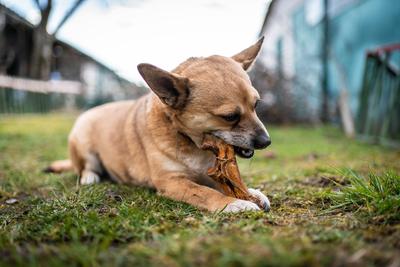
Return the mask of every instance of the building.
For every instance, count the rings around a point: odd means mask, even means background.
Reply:
[[[137,85],[121,77],[108,67],[93,58],[70,45],[59,40],[55,40],[53,47],[51,65],[50,80],[69,80],[82,82],[84,90],[83,94],[86,107],[110,101],[136,98],[147,92],[146,88],[137,86]],[[0,74],[19,77],[28,77],[32,46],[32,34],[34,26],[15,12],[0,4]],[[20,91],[15,93],[19,99],[24,98],[24,93]]]
[[[274,105],[278,107],[285,107],[283,111],[278,112],[277,116],[285,117],[289,116],[288,120],[319,122],[323,116],[324,110],[324,96],[326,100],[326,114],[328,121],[338,121],[337,104],[341,90],[346,90],[351,113],[355,116],[359,110],[360,98],[366,55],[368,51],[372,51],[381,46],[400,42],[400,1],[382,0],[272,0],[268,10],[260,34],[266,36],[263,48],[253,73],[253,79],[272,110]],[[400,52],[392,53],[390,60],[395,69],[399,70],[400,62]]]

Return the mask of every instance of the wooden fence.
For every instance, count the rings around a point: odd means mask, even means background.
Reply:
[[[64,108],[70,109],[82,106],[82,95],[83,87],[80,82],[72,81],[45,81],[26,79],[0,75],[0,113],[32,113],[43,112],[41,113]]]
[[[390,55],[395,52],[400,52],[400,44],[380,48],[380,49],[368,53],[367,56],[361,93],[360,98],[360,105],[358,114],[357,127],[358,132],[364,139],[378,143],[394,146],[400,146],[400,74],[398,69],[390,64]]]

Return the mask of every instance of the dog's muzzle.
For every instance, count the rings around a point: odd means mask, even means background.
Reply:
[[[271,144],[271,139],[265,131],[260,129],[260,130],[256,131],[254,135],[239,134],[237,133],[225,131],[216,131],[212,133],[215,136],[222,139],[227,143],[233,145],[236,154],[243,158],[251,158],[254,154],[254,149],[263,149]]]
[[[265,133],[263,132],[255,137],[252,141],[252,147],[255,148],[253,149],[238,147],[240,146],[234,146],[234,149],[237,155],[244,158],[251,158],[254,154],[254,149],[260,149],[263,149],[267,147],[271,144],[271,140],[269,136]]]
[[[271,144],[271,140],[269,136],[263,131],[255,137],[252,141],[253,143],[253,147],[256,149],[263,149],[267,147]]]

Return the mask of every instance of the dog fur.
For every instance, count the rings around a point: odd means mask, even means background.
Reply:
[[[152,91],[138,100],[109,103],[86,111],[77,120],[69,136],[69,145],[70,165],[80,177],[80,184],[90,184],[99,182],[106,175],[116,182],[155,188],[159,194],[172,199],[188,203],[204,210],[234,212],[245,210],[259,210],[258,206],[251,202],[237,199],[224,195],[213,180],[206,175],[206,171],[214,163],[215,156],[210,152],[199,149],[204,133],[211,133],[227,142],[240,148],[255,149],[253,139],[261,135],[269,139],[266,129],[256,115],[255,106],[259,98],[258,92],[253,88],[246,72],[255,59],[261,47],[263,39],[232,57],[214,56],[203,58],[191,58],[181,64],[171,72],[166,71],[149,64],[139,64],[138,70]],[[65,171],[68,167],[68,161],[58,161],[51,165],[49,171]],[[258,190],[250,189],[251,193],[269,206],[268,198]]]

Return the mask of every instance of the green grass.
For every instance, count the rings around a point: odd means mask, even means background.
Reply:
[[[400,248],[399,205],[399,194],[400,152],[347,139],[341,134],[340,130],[332,127],[268,127],[274,144],[265,151],[258,151],[252,160],[239,160],[241,172],[248,185],[261,189],[271,200],[273,210],[269,213],[260,212],[236,214],[223,214],[202,212],[186,204],[169,200],[159,196],[153,191],[132,186],[103,183],[92,186],[77,186],[75,174],[45,175],[40,171],[52,160],[65,158],[67,154],[66,146],[67,136],[75,117],[57,114],[46,115],[2,116],[0,120],[0,266],[199,266],[388,266],[399,262],[398,252]],[[6,204],[11,199],[16,199],[16,203]]]
[[[374,221],[380,223],[400,223],[400,176],[392,172],[388,172],[381,175],[371,174],[367,177],[364,177],[354,172],[350,172],[348,180],[351,185],[340,187],[340,191],[332,193],[330,197],[333,203],[331,210],[344,210],[358,212],[364,217],[371,221]]]

